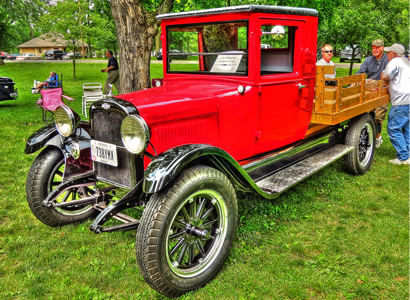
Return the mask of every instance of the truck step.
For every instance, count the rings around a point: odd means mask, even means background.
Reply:
[[[260,189],[270,194],[281,193],[292,187],[301,181],[310,176],[329,164],[343,156],[354,149],[354,147],[340,144],[337,144],[309,157],[276,173],[256,183]]]

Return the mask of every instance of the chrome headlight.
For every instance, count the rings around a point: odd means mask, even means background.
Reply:
[[[78,114],[77,114],[73,111],[67,106],[66,105],[62,105],[57,108],[55,112],[55,122],[56,128],[60,134],[61,135],[65,137],[69,137],[73,132],[76,128],[79,122],[80,118]]]
[[[133,115],[125,118],[122,123],[121,128],[121,134],[123,143],[127,150],[132,153],[137,154],[143,152],[146,148],[150,139],[149,133],[149,129],[144,119],[137,115]]]

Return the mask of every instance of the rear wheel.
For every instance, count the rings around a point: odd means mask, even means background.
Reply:
[[[344,62],[344,59],[341,58],[340,57],[339,62]]]
[[[203,286],[217,274],[228,254],[233,241],[237,222],[237,204],[236,195],[232,185],[225,175],[214,169],[203,165],[185,170],[170,184],[164,189],[152,196],[143,214],[137,237],[136,249],[138,265],[144,278],[151,287],[163,295],[174,297]]]
[[[47,207],[41,204],[47,197],[49,193],[59,185],[62,181],[64,169],[64,157],[61,151],[56,148],[50,147],[44,149],[37,157],[33,163],[28,174],[26,184],[26,193],[29,206],[36,218],[45,224],[52,227],[64,225],[85,220],[95,215],[98,212],[90,205],[80,205],[73,207],[57,208],[59,207]],[[56,202],[66,202],[83,198],[89,196],[95,192],[86,186],[69,189],[57,198]]]
[[[345,157],[347,167],[349,172],[356,175],[361,175],[370,170],[373,159],[374,153],[376,133],[375,126],[373,119],[368,113],[366,113],[355,118],[350,122],[346,136],[345,144],[356,147],[353,151],[349,152]]]

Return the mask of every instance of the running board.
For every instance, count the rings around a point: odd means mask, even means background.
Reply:
[[[354,149],[354,146],[350,146],[339,144],[335,145],[309,157],[274,174],[256,183],[260,189],[269,194],[280,194],[318,171],[346,154]]]

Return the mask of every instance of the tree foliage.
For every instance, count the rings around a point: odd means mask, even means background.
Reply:
[[[322,28],[322,33],[325,41],[341,47],[350,46],[353,50],[353,57],[362,49],[367,49],[374,39],[382,39],[385,44],[391,44],[399,41],[401,32],[407,21],[403,17],[403,10],[405,10],[404,2],[400,0],[375,0],[371,1],[357,0],[345,0],[342,6],[336,8],[332,19],[326,24],[326,28]],[[349,74],[352,74],[353,59],[351,61]]]
[[[54,37],[61,36],[71,44],[75,53],[80,45],[81,41],[87,38],[95,37],[103,33],[106,26],[106,21],[93,11],[90,7],[90,2],[87,0],[66,0],[57,2],[57,5],[50,7],[49,13],[44,16],[42,22],[50,37]],[[73,66],[73,76],[75,80],[75,57],[74,55]]]
[[[39,32],[36,27],[38,21],[44,13],[46,7],[41,0],[0,0],[0,50],[5,51],[10,51],[15,50],[16,46],[34,37],[34,35],[39,35]]]

